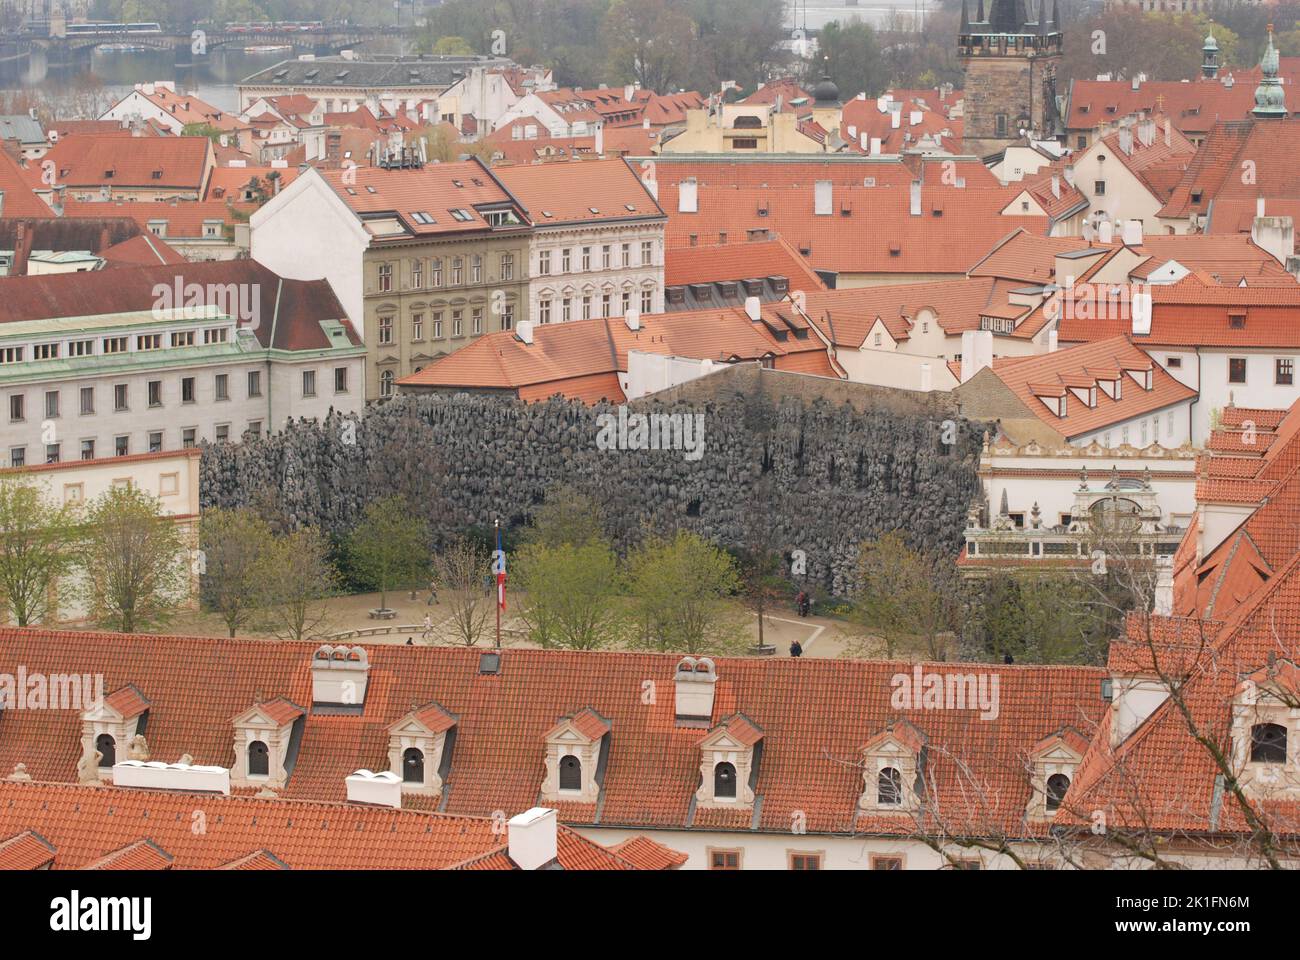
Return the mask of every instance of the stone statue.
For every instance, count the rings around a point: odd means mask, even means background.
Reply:
[[[93,750],[88,753],[84,753],[78,764],[78,776],[80,781],[84,783],[99,783],[99,766],[104,754],[97,750]]]
[[[150,760],[150,751],[145,738],[142,734],[137,734],[129,740],[128,749],[128,759],[146,762]]]

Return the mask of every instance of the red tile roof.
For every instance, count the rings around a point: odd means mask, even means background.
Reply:
[[[1144,81],[1135,91],[1130,80],[1076,80],[1071,81],[1065,114],[1067,130],[1089,130],[1137,113],[1167,115],[1179,131],[1196,136],[1205,134],[1220,120],[1242,120],[1248,118],[1254,105],[1254,85],[1240,82],[1229,87],[1218,80],[1201,79],[1187,83],[1176,81]]]
[[[664,218],[664,212],[630,165],[624,159],[588,160],[579,168],[567,165],[541,164],[502,167],[496,172],[502,184],[519,202],[535,225],[540,228],[552,224],[598,223],[609,220],[659,220]],[[581,183],[581,190],[574,190],[575,183]]]
[[[0,781],[0,836],[21,840],[21,844],[0,847],[0,868],[31,869],[41,864],[40,842],[29,839],[34,829],[52,849],[54,869],[447,869],[474,857],[496,854],[496,869],[513,869],[498,827],[490,817],[471,817],[357,804],[182,793],[53,783]],[[561,826],[557,840],[558,860],[564,869],[635,869],[630,862]]]
[[[205,224],[218,221],[224,226],[233,224],[238,221],[228,204],[220,200],[193,201],[178,200],[174,201],[115,201],[95,202],[67,201],[64,207],[64,218],[131,217],[147,232],[152,223],[165,222],[166,240],[212,239],[205,237]]]
[[[3,194],[3,203],[0,213],[5,218],[28,218],[53,219],[55,214],[51,207],[37,195],[32,188],[33,180],[39,182],[41,167],[24,168],[4,150],[0,150],[0,190]]]
[[[21,833],[0,841],[0,870],[30,870],[42,868],[54,861],[55,849],[43,837],[30,830]]]
[[[790,282],[790,289],[809,292],[827,289],[820,277],[788,242],[779,236],[773,239],[686,247],[670,247],[665,250],[664,284],[670,286],[742,280],[773,276],[785,276]]]
[[[976,278],[913,283],[904,283],[840,289],[808,296],[806,309],[826,337],[838,345],[857,349],[863,345],[876,319],[881,319],[893,340],[908,340],[919,312],[923,309],[932,310],[945,333],[952,335],[979,328],[979,318],[995,300],[998,290],[993,278]]]
[[[963,769],[982,783],[977,814],[1009,835],[1021,834],[1030,790],[1020,754],[1062,726],[1089,726],[1102,712],[1099,669],[1088,667],[901,663],[842,659],[718,659],[713,719],[742,715],[762,730],[763,744],[754,787],[762,802],[752,811],[690,811],[699,776],[701,729],[676,722],[673,692],[677,655],[507,649],[498,674],[481,674],[477,649],[376,644],[368,650],[369,680],[362,710],[352,715],[310,709],[282,800],[206,797],[208,836],[190,833],[194,797],[106,788],[0,783],[0,838],[35,828],[57,848],[61,862],[79,864],[146,837],[188,866],[218,866],[265,847],[293,867],[378,864],[393,867],[431,867],[470,857],[465,838],[490,843],[491,820],[465,822],[463,818],[534,806],[543,774],[543,736],[558,718],[589,706],[609,722],[612,740],[600,807],[561,803],[561,821],[633,828],[720,828],[788,833],[792,811],[803,811],[809,833],[850,830],[863,787],[860,746],[901,719],[922,731],[931,747],[926,779],[951,825],[972,814]],[[103,673],[108,690],[133,682],[150,700],[147,735],[153,757],[171,759],[188,752],[200,764],[233,762],[231,717],[260,694],[310,703],[315,644],[1,629],[0,671]],[[441,808],[453,816],[323,803],[345,797],[344,777],[358,769],[388,768],[388,726],[431,695],[458,719]],[[5,711],[0,772],[24,762],[35,779],[68,782],[77,778],[82,722],[78,711]],[[999,678],[998,714],[985,720],[973,709],[926,710],[891,706],[898,675],[916,670],[942,675],[978,672]],[[659,696],[647,704],[640,694],[647,678],[658,684]],[[180,821],[167,812],[172,801],[185,807]],[[117,809],[110,828],[102,825],[107,806]]]
[[[143,233],[135,237],[104,249],[100,253],[109,266],[143,266],[165,264],[177,264],[187,262],[186,258],[171,248],[160,238],[148,233]]]
[[[623,859],[643,870],[664,870],[678,868],[689,859],[687,854],[676,851],[645,836],[636,836],[610,847],[611,851]]]
[[[1197,392],[1176,380],[1128,338],[1122,336],[1044,354],[995,359],[989,372],[1000,380],[1042,421],[1068,438],[1079,436],[1196,398]],[[1119,375],[1121,386],[1119,399],[1113,399],[1098,385],[1099,375]],[[1071,390],[1071,386],[1093,386],[1097,405],[1090,407]],[[1066,397],[1066,416],[1059,416],[1038,398],[1049,397]],[[1145,389],[1126,373],[1130,371],[1152,371],[1152,389]]]
[[[117,136],[76,135],[61,138],[42,160],[51,162],[58,182],[74,189],[98,187],[193,191],[202,195],[206,188],[208,169],[213,157],[211,141],[205,137],[151,137],[126,139]]]
[[[1205,213],[1221,199],[1242,200],[1252,203],[1259,197],[1270,199],[1300,200],[1300,173],[1291,159],[1300,151],[1300,120],[1287,119],[1265,122],[1243,120],[1217,124],[1194,156],[1159,216],[1176,218]]]

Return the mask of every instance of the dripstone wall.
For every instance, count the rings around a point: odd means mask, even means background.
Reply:
[[[500,517],[503,526],[519,527],[552,486],[568,483],[597,501],[620,550],[640,541],[646,530],[664,533],[683,527],[728,547],[742,545],[757,516],[771,523],[771,541],[785,551],[804,550],[810,582],[839,596],[849,592],[859,542],[899,528],[913,544],[956,552],[969,503],[979,489],[976,466],[983,426],[938,414],[902,413],[885,405],[860,412],[849,404],[781,398],[767,400],[761,390],[755,394],[637,405],[629,411],[703,417],[703,455],[688,461],[683,450],[599,449],[600,415],[618,415],[616,406],[554,400],[529,405],[486,396],[401,396],[361,418],[332,416],[323,423],[301,422],[254,443],[206,446],[200,467],[203,508],[244,506],[272,490],[291,524],[317,526],[334,535],[347,532],[371,500],[398,492],[410,497],[430,519],[439,542]]]

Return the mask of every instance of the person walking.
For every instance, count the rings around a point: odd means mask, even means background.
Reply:
[[[423,619],[422,641],[429,642],[432,625],[430,614],[426,613]]]
[[[439,602],[436,591],[436,582],[431,579],[429,583],[429,598],[425,605],[427,606],[440,603]],[[428,618],[426,615],[426,621]]]
[[[797,638],[790,645],[789,651],[792,658],[797,658],[802,655],[803,649]]]

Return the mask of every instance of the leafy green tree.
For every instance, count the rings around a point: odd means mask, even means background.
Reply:
[[[642,631],[636,643],[662,650],[690,653],[730,652],[744,648],[744,633],[731,598],[740,584],[735,563],[729,555],[693,533],[680,531],[671,539],[653,538],[633,552],[628,560],[628,581],[636,615]]]
[[[610,72],[617,78],[638,81],[643,88],[662,93],[678,90],[686,82],[691,71],[696,45],[696,26],[677,0],[614,0],[605,19],[602,29]]]
[[[617,558],[608,544],[600,540],[592,540],[582,545],[533,543],[522,547],[513,559],[514,574],[527,598],[521,613],[534,639],[544,647],[557,646],[572,649],[589,650],[611,646],[620,635],[621,611]]]
[[[10,618],[19,626],[27,626],[57,617],[58,609],[57,591],[60,580],[73,566],[73,548],[78,536],[74,509],[68,505],[58,506],[43,488],[30,479],[20,476],[0,479],[0,607],[7,607]]]
[[[325,633],[331,618],[328,601],[338,591],[338,577],[329,559],[329,541],[313,528],[304,528],[273,540],[262,590],[263,618],[268,628],[278,639],[302,641]]]
[[[845,24],[833,20],[825,26],[819,37],[820,60],[814,60],[809,65],[808,83],[815,82],[825,71],[837,85],[842,99],[848,99],[863,91],[870,97],[878,96],[889,85],[890,77],[881,56],[880,47],[875,30],[868,24],[853,18]]]
[[[863,543],[858,569],[860,588],[854,604],[854,618],[878,634],[885,644],[887,657],[893,659],[901,649],[922,653],[933,660],[943,660],[956,651],[952,646],[963,619],[960,582],[951,558],[924,554],[909,547],[897,531],[885,535],[873,543]]]
[[[433,45],[432,54],[442,56],[466,56],[473,55],[475,51],[468,41],[458,35],[439,38]]]
[[[274,538],[270,525],[252,510],[245,508],[229,510],[217,508],[206,511],[201,518],[200,543],[202,562],[200,569],[200,596],[204,608],[219,615],[232,637],[250,622],[260,604],[268,575]]]
[[[114,488],[87,505],[78,555],[85,582],[86,605],[91,617],[103,628],[127,633],[154,628],[167,622],[187,595],[190,581],[189,553],[174,519],[163,513],[160,500],[134,487]]]
[[[381,593],[381,609],[387,609],[386,596],[390,590],[419,583],[429,570],[429,550],[430,536],[427,523],[418,516],[404,498],[393,496],[377,500],[368,505],[361,519],[348,538],[346,549],[350,571],[355,580]]]

